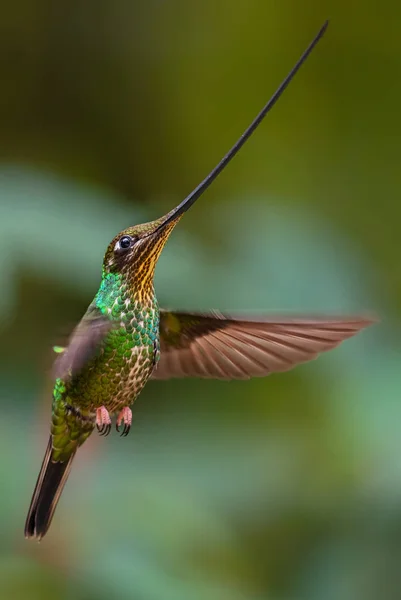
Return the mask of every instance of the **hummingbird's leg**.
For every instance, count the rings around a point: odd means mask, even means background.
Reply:
[[[128,434],[130,430],[132,422],[132,412],[130,408],[128,407],[124,407],[120,412],[117,418],[116,427],[116,429],[119,433],[120,429],[119,428],[122,422],[124,423],[124,427],[122,432],[121,435],[122,436],[126,437]]]
[[[96,426],[100,434],[106,436],[110,433],[111,427],[111,420],[109,414],[107,410],[104,406],[102,406],[96,409]]]

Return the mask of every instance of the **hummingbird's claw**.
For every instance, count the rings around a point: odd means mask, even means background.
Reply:
[[[120,432],[120,427],[121,423],[124,423],[124,427],[120,435],[122,437],[126,437],[130,430],[132,422],[132,410],[128,407],[124,407],[119,414],[117,418],[116,427],[117,432]]]
[[[102,436],[108,436],[111,430],[111,423],[107,424],[104,424],[99,430],[99,434]]]
[[[111,428],[111,420],[108,412],[106,408],[104,406],[97,408],[96,415],[96,426],[100,435],[105,436],[109,435]]]
[[[124,428],[121,434],[121,437],[126,437],[128,434],[131,428],[131,426],[130,424],[126,424],[125,423]]]

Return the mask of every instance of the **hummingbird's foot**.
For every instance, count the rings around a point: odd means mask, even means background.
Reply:
[[[109,414],[107,410],[104,406],[102,406],[96,409],[96,426],[100,435],[106,436],[110,433],[111,427],[111,420]]]
[[[122,436],[126,437],[128,434],[130,430],[132,422],[132,412],[130,408],[128,407],[124,407],[119,414],[117,418],[116,427],[116,429],[119,433],[120,429],[119,429],[122,422],[124,423],[124,427],[122,431],[121,436]]]

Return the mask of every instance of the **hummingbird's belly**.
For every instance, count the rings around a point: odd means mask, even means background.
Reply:
[[[137,331],[129,332],[125,331],[125,335],[118,337],[110,335],[101,352],[83,371],[75,381],[69,394],[78,406],[87,408],[92,411],[101,406],[105,406],[109,412],[114,412],[133,403],[152,373],[158,357],[159,343],[158,337],[146,333],[138,340]]]
[[[152,373],[154,366],[154,351],[153,347],[144,347],[136,347],[132,348],[132,353],[131,360],[124,364],[120,372],[120,376],[116,382],[114,393],[110,395],[108,399],[105,398],[104,404],[109,412],[113,412],[133,403],[143,388]]]

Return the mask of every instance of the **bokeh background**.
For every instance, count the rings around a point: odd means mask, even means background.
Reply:
[[[0,26],[0,484],[0,585],[2,598],[77,600],[393,600],[401,595],[401,263],[400,259],[401,5],[393,0],[372,1],[275,0],[15,0],[2,3]],[[383,322],[312,363],[285,374],[248,382],[177,381],[149,383],[135,406],[133,428],[128,439],[92,437],[77,459],[48,536],[39,544],[23,539],[24,520],[47,440],[50,403],[51,346],[61,341],[80,318],[97,289],[104,248],[119,229],[163,215],[189,193],[229,148],[278,85],[328,16],[332,19],[326,35],[266,121],[216,183],[182,221],[165,249],[156,273],[157,296],[163,306],[190,309],[350,313],[368,310],[380,314]]]

